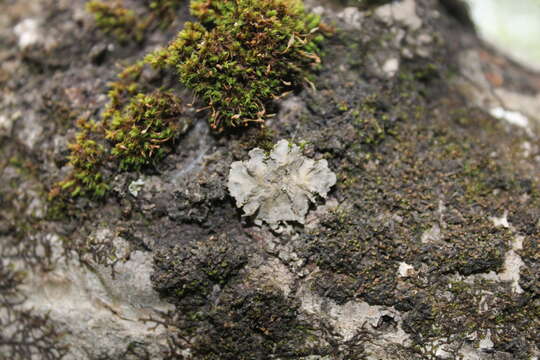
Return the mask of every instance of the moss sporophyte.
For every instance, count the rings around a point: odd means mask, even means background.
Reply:
[[[74,142],[68,146],[72,154],[68,157],[72,170],[66,179],[56,184],[51,193],[53,198],[64,192],[72,196],[85,195],[102,198],[108,188],[102,170],[105,166],[110,174],[113,164],[121,170],[138,170],[163,158],[170,149],[170,144],[189,127],[189,121],[183,118],[181,100],[170,90],[157,88],[143,83],[140,78],[145,65],[165,72],[172,70],[183,84],[205,103],[201,109],[209,109],[209,124],[216,130],[263,122],[270,114],[273,101],[303,84],[311,84],[310,77],[320,64],[318,44],[322,41],[318,16],[306,13],[301,0],[192,0],[190,6],[192,14],[201,22],[187,22],[174,40],[166,47],[150,53],[142,60],[124,69],[110,86],[109,101],[99,121],[79,120],[79,131]],[[95,0],[87,3],[87,9],[94,14],[99,25],[115,36],[123,38],[142,33],[133,12],[122,7],[120,0],[107,4]],[[149,8],[159,13],[178,8],[178,1],[148,1]],[[123,32],[130,26],[135,33]]]

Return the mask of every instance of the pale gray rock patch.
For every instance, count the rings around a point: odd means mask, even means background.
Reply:
[[[343,21],[347,25],[354,29],[362,29],[362,22],[365,15],[361,12],[355,7],[347,7],[338,13],[337,12],[337,17]]]
[[[405,0],[393,3],[382,6],[376,9],[375,15],[385,22],[390,25],[396,21],[405,24],[409,29],[414,30],[418,30],[422,25],[421,19],[417,16],[416,11],[416,4],[414,0]]]
[[[306,105],[300,97],[296,96],[287,96],[280,104],[279,116],[277,118],[281,122],[290,122],[294,121],[297,117],[301,115],[302,111],[306,108]],[[273,122],[273,119],[268,120]]]
[[[279,260],[275,258],[273,258],[253,270],[251,276],[259,281],[262,280],[264,283],[281,290],[286,298],[291,294],[294,286],[295,278],[292,272]]]
[[[508,112],[521,114],[517,116],[518,122],[517,126],[531,128],[533,124],[532,123],[540,124],[540,91],[533,94],[529,94],[502,88],[496,88],[494,91],[498,98],[504,100],[503,109]],[[515,119],[516,115],[511,115],[511,119],[509,122]]]
[[[495,117],[499,119],[504,120],[511,124],[527,129],[531,128],[530,127],[528,118],[521,113],[517,111],[513,111],[507,110],[501,107],[495,107],[490,110],[490,114]]]
[[[506,252],[502,273],[497,274],[497,280],[511,283],[511,287],[513,292],[518,294],[523,293],[523,289],[519,286],[520,274],[520,270],[525,264],[517,252],[523,248],[523,243],[524,237],[521,235],[515,235],[511,245],[511,249]],[[501,227],[508,228],[515,232],[515,230],[512,225],[507,221],[508,211],[505,211],[501,217],[491,217],[495,227]]]
[[[479,349],[484,351],[488,351],[492,349],[494,345],[493,341],[491,339],[491,335],[490,330],[487,330],[486,336],[479,341]]]
[[[11,132],[13,125],[13,118],[5,115],[4,114],[0,114],[0,135],[4,135],[8,136],[12,133]]]
[[[404,262],[400,262],[399,265],[398,269],[398,273],[399,277],[408,277],[413,275],[415,271],[414,267],[411,265]]]
[[[387,77],[390,78],[394,76],[397,72],[399,69],[399,59],[397,58],[389,58],[384,63],[382,68]]]
[[[343,338],[345,340],[351,340],[359,331],[366,331],[372,334],[376,335],[373,340],[366,348],[367,352],[371,356],[367,359],[381,359],[388,355],[384,350],[390,345],[406,346],[410,341],[409,335],[402,328],[402,318],[399,312],[392,307],[376,306],[370,305],[366,302],[356,301],[350,301],[340,306],[330,299],[315,294],[305,286],[299,289],[298,296],[301,301],[301,308],[305,313],[325,318]],[[381,324],[383,316],[392,318],[398,325],[393,329],[380,331],[379,328]]]
[[[504,281],[511,282],[512,291],[519,294],[523,293],[523,289],[519,286],[520,274],[520,268],[526,265],[516,251],[522,249],[523,237],[521,236],[516,236],[516,237],[512,244],[512,249],[506,253],[503,268],[504,269],[502,273],[499,273],[499,280]]]
[[[40,24],[38,20],[33,18],[28,18],[23,20],[16,25],[13,30],[18,38],[18,47],[24,50],[30,46],[38,43],[43,40],[41,35]]]
[[[200,168],[204,166],[205,160],[208,156],[211,147],[208,140],[209,134],[208,126],[206,126],[203,122],[199,122],[192,128],[193,137],[197,139],[198,149],[197,153],[184,164],[173,172],[171,175],[172,182],[180,185],[185,178],[197,172]]]
[[[495,227],[499,227],[501,226],[505,228],[509,228],[511,226],[510,225],[507,218],[508,216],[508,211],[505,211],[501,217],[490,217],[490,219],[493,223]]]
[[[23,114],[17,111],[17,115],[16,121],[20,118],[21,126],[20,130],[15,134],[22,143],[26,145],[30,149],[34,149],[36,145],[42,138],[44,129],[42,125],[39,120],[39,116],[34,112],[26,112]]]
[[[536,138],[540,121],[540,93],[525,93],[504,87],[493,87],[487,79],[482,68],[482,61],[479,52],[474,50],[464,50],[459,55],[460,70],[463,79],[457,81],[458,85],[464,93],[468,94],[468,98],[471,103],[478,106],[483,109],[494,117],[506,122],[509,126],[516,126],[525,130],[530,137]]]
[[[27,208],[25,212],[27,216],[31,216],[37,218],[43,218],[45,215],[46,206],[42,197],[40,193],[34,190],[29,190],[26,195],[28,196],[30,200]]]
[[[83,263],[74,257],[69,261],[63,260],[61,239],[53,233],[48,236],[53,251],[52,255],[54,266],[50,271],[38,271],[30,273],[20,288],[27,300],[20,306],[37,314],[48,315],[58,329],[66,333],[61,340],[71,347],[66,359],[79,359],[96,358],[107,355],[113,357],[119,356],[125,350],[129,343],[135,341],[147,344],[157,355],[166,345],[166,333],[163,329],[143,320],[153,318],[158,319],[159,315],[156,310],[165,311],[171,309],[171,305],[161,301],[151,286],[152,259],[150,254],[139,251],[132,252],[127,259],[128,243],[115,235],[108,229],[102,229],[95,232],[96,237],[107,237],[118,247],[111,257],[124,258],[115,266],[114,277],[110,267],[96,264],[87,259]]]

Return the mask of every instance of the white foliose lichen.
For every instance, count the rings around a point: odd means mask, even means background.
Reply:
[[[249,153],[250,159],[246,161],[238,161],[231,164],[228,182],[228,188],[231,195],[235,198],[237,207],[243,207],[245,217],[256,214],[254,222],[260,226],[263,220],[272,227],[277,228],[282,222],[293,221],[303,224],[311,202],[315,202],[317,194],[325,198],[330,189],[336,182],[336,176],[328,167],[327,160],[320,160],[316,161],[303,156],[299,147],[284,140],[280,140],[268,156],[259,148],[252,149]]]

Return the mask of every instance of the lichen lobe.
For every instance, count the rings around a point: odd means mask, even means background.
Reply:
[[[281,139],[267,157],[263,149],[255,148],[249,152],[250,159],[246,161],[239,161],[231,163],[228,185],[229,193],[235,198],[237,207],[243,207],[245,217],[255,215],[255,223],[261,225],[263,221],[275,228],[284,222],[293,221],[303,224],[311,202],[316,202],[316,193],[325,199],[330,189],[336,182],[336,176],[329,168],[326,160],[315,160],[307,158],[302,155],[300,147]]]

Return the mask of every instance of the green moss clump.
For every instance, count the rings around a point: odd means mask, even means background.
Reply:
[[[300,1],[292,0],[274,0],[200,1],[194,0],[192,4],[192,12],[205,23],[186,23],[185,27],[168,47],[147,56],[146,61],[159,68],[171,67],[177,71],[181,82],[194,90],[208,105],[211,110],[210,122],[212,127],[218,129],[243,125],[253,122],[262,122],[268,115],[267,107],[271,101],[305,82],[309,82],[310,71],[317,67],[320,61],[317,43],[323,36],[317,33],[320,18],[314,15],[306,14]]]
[[[121,169],[138,169],[156,159],[161,159],[170,150],[165,146],[172,142],[178,134],[185,131],[190,123],[180,120],[182,109],[180,103],[180,99],[169,92],[164,92],[157,90],[150,94],[138,94],[121,110],[114,111],[112,118],[106,129],[106,138],[115,144],[110,154],[119,159]]]
[[[217,1],[207,0],[192,0],[190,3],[190,9],[192,14],[198,18],[204,23],[216,23],[220,21],[219,19],[225,14],[230,13],[235,11],[236,2],[234,1],[221,0]]]
[[[141,75],[144,65],[141,61],[123,69],[117,76],[117,81],[109,83],[110,89],[108,93],[109,102],[103,114],[103,119],[106,121],[110,121],[115,113],[120,110],[125,103],[129,102],[129,99],[136,95],[140,90],[140,85],[138,81]]]
[[[181,99],[169,92],[158,90],[149,91],[147,87],[140,85],[139,79],[145,63],[139,62],[124,69],[118,76],[118,80],[110,84],[109,102],[99,122],[80,120],[77,125],[81,128],[74,142],[69,145],[70,154],[68,160],[73,169],[69,176],[55,185],[50,192],[50,199],[55,199],[63,194],[69,197],[76,197],[80,195],[100,198],[104,196],[108,189],[101,168],[111,160],[118,160],[120,170],[139,170],[144,166],[151,165],[153,161],[162,159],[170,150],[169,146],[177,137],[188,129],[190,121],[182,118]],[[112,147],[107,146],[107,139]]]
[[[80,129],[76,136],[75,142],[69,144],[70,154],[68,158],[69,164],[72,168],[72,171],[68,177],[54,186],[49,195],[49,199],[55,199],[62,193],[68,193],[71,197],[75,197],[79,195],[84,195],[97,198],[104,196],[109,186],[105,183],[100,169],[105,160],[106,153],[105,148],[94,139],[94,134],[101,132],[99,124],[83,119],[79,119],[76,124]]]
[[[124,7],[120,0],[109,4],[99,0],[92,0],[87,3],[86,6],[87,11],[94,15],[94,18],[98,27],[107,34],[108,34],[116,38],[120,43],[126,43],[133,40],[138,42],[142,40],[144,30],[145,26],[137,21],[137,17],[133,11]]]
[[[154,160],[162,159],[169,149],[167,147],[176,137],[187,130],[191,122],[181,118],[182,113],[181,100],[170,92],[155,90],[148,94],[139,81],[144,65],[142,61],[125,68],[118,76],[118,80],[110,84],[111,88],[108,94],[109,98],[109,103],[104,111],[103,116],[106,138],[113,143],[112,155],[120,161],[120,168],[124,170],[131,169],[139,169],[143,166],[148,165]]]
[[[144,4],[146,8],[145,14],[137,14],[132,10],[124,7],[122,0],[114,0],[108,3],[100,0],[91,0],[86,5],[86,10],[94,16],[97,26],[105,33],[113,36],[121,43],[125,44],[131,41],[142,42],[146,31],[157,26],[164,28],[170,25],[174,20],[175,16],[181,5],[185,4],[185,0],[145,0]]]

